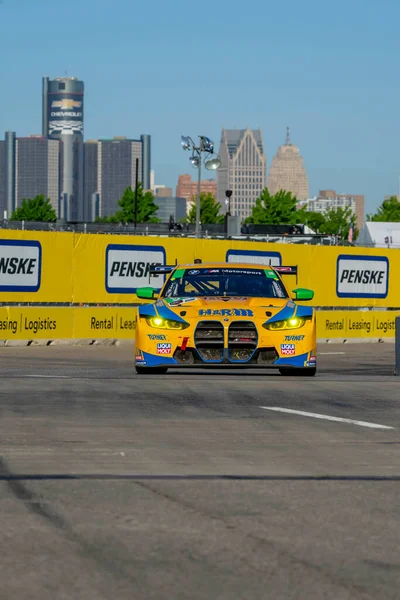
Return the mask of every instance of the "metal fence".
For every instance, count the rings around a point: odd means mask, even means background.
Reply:
[[[90,222],[72,222],[58,221],[54,223],[23,221],[16,221],[0,220],[0,229],[13,230],[40,231],[57,231],[90,234],[154,236],[178,237],[189,238],[195,237],[195,224],[177,224],[172,229],[168,223],[143,223],[135,225],[131,224],[94,223]],[[306,244],[327,246],[336,245],[346,246],[353,245],[337,236],[318,234],[308,234],[300,233],[299,227],[293,226],[254,225],[243,226],[240,234],[232,236],[226,234],[224,224],[212,224],[201,227],[200,238],[217,239],[228,239],[244,241],[254,241],[274,243]]]

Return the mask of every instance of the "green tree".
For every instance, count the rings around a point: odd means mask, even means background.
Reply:
[[[96,217],[95,222],[98,223],[117,223],[121,222],[117,219],[116,215],[112,215],[108,217],[102,217],[100,216]]]
[[[400,202],[396,196],[392,196],[388,199],[383,201],[375,214],[368,214],[366,218],[367,221],[392,222],[400,222]]]
[[[321,233],[323,228],[326,221],[325,215],[322,213],[311,211],[307,211],[306,207],[304,207],[298,211],[296,217],[296,223],[306,225],[312,230],[317,233]]]
[[[355,223],[355,218],[353,213],[349,207],[342,208],[338,206],[338,208],[329,210],[325,215],[325,222],[321,228],[321,233],[333,235],[340,235],[344,239],[348,237],[348,235],[351,223]],[[356,239],[358,232],[354,227],[353,239]]]
[[[202,225],[204,225],[224,222],[224,215],[219,214],[222,205],[216,201],[212,193],[201,193],[200,198],[200,221]],[[187,223],[196,223],[196,197],[194,197],[192,205],[187,218]]]
[[[97,217],[95,222],[102,223],[135,223],[135,193],[130,186],[124,190],[122,197],[118,202],[119,209],[115,214],[108,217]],[[155,204],[153,195],[150,191],[144,192],[141,182],[139,183],[137,193],[137,223],[157,223],[161,221],[155,215],[159,207]]]
[[[155,204],[153,195],[150,191],[144,192],[141,182],[140,184],[139,182],[137,192],[137,223],[156,223],[161,222],[155,215],[159,207]],[[121,210],[118,210],[115,215],[116,221],[126,223],[133,223],[135,220],[135,193],[130,186],[125,190],[121,199],[119,200],[118,204]]]
[[[10,220],[13,221],[23,221],[46,222],[54,222],[58,219],[56,213],[51,204],[50,199],[45,199],[44,195],[39,195],[32,199],[23,199],[21,205],[13,211]]]
[[[271,196],[267,187],[265,188],[256,202],[252,209],[252,213],[245,221],[244,223],[281,225],[284,224],[295,224],[297,221],[297,199],[292,193],[282,190]]]

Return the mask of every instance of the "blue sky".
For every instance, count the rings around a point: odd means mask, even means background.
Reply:
[[[365,193],[367,211],[376,208],[387,194],[398,193],[400,170],[400,35],[400,2],[396,0],[337,0],[333,3],[313,0],[274,2],[262,0],[205,2],[200,5],[181,0],[147,2],[91,0],[70,0],[64,4],[48,0],[0,0],[0,131],[15,130],[19,136],[41,132],[41,77],[76,76],[85,81],[85,139],[118,135],[137,137],[142,133],[152,134],[152,165],[156,172],[156,182],[175,187],[178,173],[190,172],[188,157],[180,148],[180,135],[207,135],[219,143],[222,126],[243,128],[249,126],[262,129],[269,166],[278,146],[284,141],[286,124],[291,126],[293,143],[298,145],[305,161],[312,196],[320,189],[332,188],[340,192]]]

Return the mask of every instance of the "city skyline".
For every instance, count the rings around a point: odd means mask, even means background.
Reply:
[[[18,139],[46,138],[60,141],[59,152],[59,190],[65,190],[72,178],[73,166],[76,179],[72,184],[69,194],[63,191],[58,203],[57,214],[73,220],[90,220],[96,216],[109,216],[116,207],[116,199],[127,185],[134,187],[134,169],[131,163],[128,177],[115,180],[115,168],[106,162],[102,168],[102,142],[109,142],[113,145],[120,142],[128,142],[138,146],[131,154],[137,153],[140,164],[139,179],[145,189],[151,189],[154,172],[151,168],[151,136],[142,134],[140,141],[121,136],[105,139],[85,140],[83,115],[84,82],[75,77],[66,77],[42,77],[42,134]],[[299,200],[316,200],[317,196],[310,196],[306,169],[298,147],[292,144],[288,126],[285,144],[280,146],[272,159],[269,170],[261,130],[248,129],[222,130],[219,151],[222,159],[221,167],[215,177],[202,182],[202,191],[210,191],[221,205],[221,213],[225,212],[225,188],[233,188],[234,193],[231,200],[231,212],[243,219],[250,215],[256,199],[266,186],[273,195],[281,189],[292,192]],[[239,160],[248,168],[255,169],[254,175],[263,175],[258,179],[250,179],[258,185],[248,185],[250,180],[238,178],[237,174],[249,176],[248,172],[239,173],[236,163],[240,153],[243,157]],[[102,169],[110,170],[114,181],[111,185],[108,176],[106,187],[102,183]],[[100,149],[96,154],[95,162],[100,166],[94,165],[93,142],[97,143]],[[16,182],[14,203],[19,203],[18,182]],[[178,192],[180,178],[191,176],[179,174],[176,196],[183,196]],[[2,191],[7,185],[7,178],[0,185],[0,201]],[[78,178],[75,170],[79,161],[81,174]],[[96,171],[96,176],[86,176],[90,169]],[[360,196],[356,194],[338,193],[338,196]],[[77,141],[81,148],[77,154],[75,147]],[[240,148],[245,140],[249,149]],[[188,212],[191,202],[186,198]],[[191,189],[197,186],[194,182],[190,182]],[[262,161],[258,161],[257,146]],[[75,206],[71,211],[71,197]],[[64,160],[70,153],[70,161]],[[256,171],[258,166],[262,167],[261,172]],[[161,188],[171,189],[162,184]],[[87,147],[88,157],[84,154]],[[232,179],[232,167],[235,172]],[[360,218],[360,206],[357,211]],[[364,208],[364,194],[362,204]]]
[[[89,143],[90,144],[94,142],[115,141],[139,141],[128,137],[124,135],[122,136],[115,136],[106,140],[98,137],[94,139],[86,139],[86,137],[82,135],[84,146],[87,148]],[[270,180],[270,175],[272,166],[273,168],[274,160],[279,154],[280,150],[286,146],[278,146],[277,151],[273,154],[268,167],[268,160],[266,156],[266,171],[265,186],[263,187],[268,187]],[[46,101],[42,101],[42,127],[43,133],[46,133],[46,128],[45,111]],[[34,134],[30,133],[29,135],[20,136],[16,139],[29,139],[42,138],[41,134]],[[212,177],[212,172],[207,176],[207,180],[201,182],[203,183],[214,182],[217,188],[217,184],[218,170],[216,177]],[[86,190],[83,196],[85,205],[90,206],[88,215],[90,221],[90,213],[93,206],[93,201],[87,203],[87,195]],[[356,193],[353,193],[358,191],[356,189],[350,193],[346,193],[342,191],[337,194],[339,196],[346,196],[350,197],[360,195]],[[315,200],[319,198],[319,194],[317,192],[313,194],[309,193],[307,197],[308,200]],[[224,204],[224,200],[220,194],[221,197],[219,197],[217,192],[216,199],[222,203],[222,209],[221,213],[225,211]],[[173,189],[177,186],[172,182],[171,186],[167,185],[164,183],[160,186],[156,187],[165,187],[169,189]],[[61,81],[67,79],[74,80],[78,78],[70,77],[72,78],[55,78],[55,81],[59,80]],[[241,217],[243,218],[251,213],[244,214],[243,211],[239,211]],[[63,160],[62,159],[62,144],[61,147],[61,153],[60,164],[62,165]],[[178,179],[184,175],[181,171],[177,177]],[[383,199],[379,198],[376,204],[379,205],[382,200]],[[50,134],[48,139],[57,139]],[[218,143],[215,143],[216,151],[220,149],[218,147]],[[389,197],[397,194],[388,194],[384,197]],[[150,137],[146,134],[145,136],[142,133],[141,138],[146,137]],[[62,184],[62,174],[60,180],[60,187]],[[303,158],[301,155],[301,159],[304,167]],[[298,151],[297,145],[293,147]],[[140,170],[142,173],[142,165],[140,165]],[[150,183],[150,171],[148,176]],[[399,180],[399,192],[400,190],[400,178]],[[274,190],[270,193],[274,193],[278,190]],[[42,82],[43,81],[48,78],[42,78]],[[154,175],[156,169],[152,170]],[[304,199],[299,197],[299,201]],[[287,131],[289,131],[289,127],[287,127]],[[151,186],[149,182],[149,190]],[[292,145],[290,140],[289,145]],[[82,128],[82,133],[83,135],[83,126]],[[245,131],[244,129],[239,131]],[[171,178],[167,180],[169,182]],[[100,212],[104,212],[101,209]],[[2,184],[5,185],[5,182]],[[86,161],[86,157],[84,160]],[[202,190],[203,192],[203,185]],[[248,128],[250,130],[252,129]],[[308,180],[307,183],[308,186]]]
[[[105,140],[84,140],[84,203],[89,221],[98,216],[108,216],[117,210],[117,203],[126,187],[135,185],[134,155],[139,159],[139,180],[147,181],[149,185],[144,189],[152,189],[157,197],[162,200],[160,208],[162,215],[179,211],[178,205],[183,199],[189,212],[192,200],[197,194],[197,181],[192,180],[191,174],[179,175],[175,197],[172,189],[162,184],[155,185],[155,171],[150,169],[151,157],[150,152],[151,144],[149,136],[141,134],[139,141],[120,136]],[[0,206],[19,205],[22,198],[43,194],[49,197],[58,215],[60,205],[57,195],[57,188],[61,190],[63,178],[63,141],[40,136],[17,137],[15,132],[6,132],[4,141],[0,141]],[[221,213],[225,212],[225,188],[232,188],[231,212],[243,218],[249,215],[255,200],[268,183],[265,178],[267,159],[263,151],[262,132],[248,130],[222,130],[220,149],[222,161],[218,185],[215,179],[201,179],[201,192],[210,193],[221,203]],[[333,190],[324,190],[314,197],[306,196],[307,178],[302,162],[302,157],[298,156],[300,163],[300,176],[304,176],[304,191],[303,198],[289,185],[269,190],[273,194],[282,189],[292,192],[298,197],[300,207],[307,205],[309,209],[319,212],[340,206],[349,206],[357,215],[358,227],[364,221],[364,195],[337,193]],[[293,169],[292,158],[279,175],[289,175],[292,184],[298,174],[297,163]],[[2,173],[10,170],[14,172],[15,186],[4,196],[8,184]],[[271,164],[270,173],[274,166],[274,162],[282,149],[297,149],[291,142],[288,127],[285,145],[280,147]],[[45,133],[47,121],[46,115],[43,120]],[[261,161],[257,161],[259,151]]]
[[[145,190],[154,187],[154,172],[151,168],[151,136],[142,133],[139,140],[116,135],[111,139],[84,139],[84,98],[85,82],[75,77],[42,77],[42,134],[25,137],[17,137],[16,132],[5,132],[5,142],[0,142],[0,177],[0,209],[5,208],[9,216],[20,203],[22,198],[43,194],[50,199],[58,217],[69,220],[90,221],[99,216],[109,216],[115,212],[118,200],[127,186],[135,188],[136,174],[135,160],[138,161],[138,180]],[[219,152],[222,160],[216,179],[201,180],[201,191],[212,194],[221,204],[221,212],[225,212],[225,190],[230,187],[233,192],[230,207],[232,214],[238,215],[242,220],[251,214],[255,201],[267,184],[266,168],[267,164],[261,131],[248,128],[240,130],[222,130]],[[197,181],[192,181],[191,174],[178,176],[176,197],[185,199],[188,213],[197,192]],[[165,190],[159,197],[172,197],[172,188],[161,185],[154,191]]]

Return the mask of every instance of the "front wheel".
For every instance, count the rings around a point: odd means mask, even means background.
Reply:
[[[164,374],[168,371],[168,367],[147,367],[135,366],[136,373],[139,374]]]
[[[280,368],[279,371],[281,375],[286,376],[293,376],[312,377],[316,375],[316,371],[317,371],[316,367],[311,367],[313,368]]]

